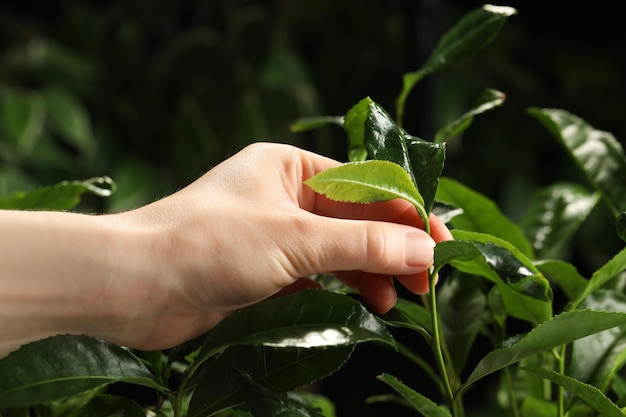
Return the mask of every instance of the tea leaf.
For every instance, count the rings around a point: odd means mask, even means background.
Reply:
[[[97,177],[88,180],[80,181],[65,181],[52,186],[44,187],[40,188],[28,193],[19,192],[9,196],[0,196],[0,209],[27,210],[55,210],[59,211],[72,209],[80,203],[80,197],[84,194],[89,192],[98,196],[107,197],[111,195],[115,190],[115,184],[109,177]]]
[[[304,182],[313,189],[333,200],[356,203],[369,203],[387,201],[398,198],[408,201],[417,208],[423,208],[424,201],[405,170],[393,162],[369,160],[371,161],[347,163],[324,171]]]
[[[34,405],[56,400],[115,382],[126,382],[166,391],[137,357],[127,350],[104,341],[85,336],[62,335],[27,344],[0,361],[0,404],[7,407]]]
[[[550,281],[558,285],[564,292],[569,300],[574,300],[582,294],[588,284],[588,280],[581,276],[574,265],[558,260],[542,260],[534,263],[538,270]]]
[[[427,75],[442,69],[450,65],[454,65],[474,55],[496,38],[499,32],[509,17],[515,14],[516,10],[510,7],[501,7],[488,5],[474,10],[465,16],[440,38],[439,42],[421,69],[415,72],[405,74],[403,78],[403,86],[397,101],[397,112],[398,122],[402,122],[405,104],[410,93],[418,82]]]
[[[478,99],[473,108],[465,113],[459,118],[451,122],[439,130],[435,136],[434,142],[439,143],[446,142],[464,132],[471,124],[475,116],[479,115],[502,105],[505,100],[505,94],[499,91],[492,89],[486,89]]]
[[[291,132],[302,132],[319,128],[328,125],[332,125],[343,126],[344,120],[343,116],[319,116],[315,117],[309,117],[297,119],[290,127]]]
[[[55,88],[46,90],[44,96],[46,102],[46,106],[51,120],[59,133],[68,143],[76,147],[77,150],[86,154],[92,154],[95,149],[95,142],[92,131],[91,122],[86,109],[74,95],[68,90]]]
[[[560,314],[540,324],[528,333],[514,342],[508,347],[496,350],[482,358],[460,390],[462,391],[481,378],[528,357],[590,335],[618,326],[626,325],[626,314],[617,312],[604,312],[588,310],[575,310]]]
[[[316,348],[351,345],[365,341],[376,341],[394,345],[393,339],[382,323],[359,302],[348,297],[323,290],[310,289],[300,291],[291,295],[270,300],[244,308],[224,319],[209,332],[196,359],[196,365],[206,360],[218,352],[235,345],[264,346],[279,348]]]
[[[538,258],[557,258],[561,250],[570,240],[572,236],[586,219],[596,205],[600,197],[598,193],[589,193],[585,188],[575,184],[569,184],[559,183],[536,191],[531,200],[530,207],[520,224],[532,242]]]
[[[402,298],[398,298],[396,303],[392,309],[380,317],[388,324],[397,327],[404,327],[412,329],[423,335],[428,336],[432,331],[432,317],[430,313],[426,308],[419,304],[406,300]]]
[[[79,409],[72,413],[70,417],[145,417],[146,413],[137,403],[125,398],[107,395],[104,395],[96,397]]]
[[[446,159],[446,144],[429,142],[407,135],[407,147],[411,168],[416,180],[417,187],[425,202],[425,208],[428,214],[432,210],[439,181]]]
[[[452,223],[457,228],[496,236],[514,245],[521,253],[530,258],[534,258],[532,246],[519,226],[505,216],[493,201],[457,181],[442,177],[439,181],[436,198],[442,202],[462,209],[463,213],[454,217]]]
[[[624,413],[596,387],[581,382],[577,380],[550,370],[522,368],[524,370],[540,376],[565,388],[567,391],[572,393],[587,403],[604,417],[623,417]]]
[[[3,127],[6,134],[6,138],[20,150],[29,153],[33,148],[40,137],[43,131],[46,113],[45,104],[42,98],[37,93],[5,88],[0,99],[0,123]]]
[[[595,291],[611,280],[616,277],[626,269],[626,247],[614,256],[614,257],[593,273],[592,277],[589,281],[587,286],[583,292],[573,303],[574,307],[580,304],[587,296]]]
[[[232,370],[237,369],[249,375],[255,382],[272,388],[275,392],[282,393],[304,386],[329,375],[336,371],[347,361],[353,350],[353,345],[319,349],[278,349],[260,346],[240,346],[231,347],[222,353],[213,361],[206,363],[206,367],[199,372],[197,385],[189,406],[188,417],[201,417],[208,416],[243,403],[244,399],[237,389],[236,384],[232,377]]]
[[[559,141],[564,147],[595,189],[601,192],[604,199],[616,216],[621,212],[626,210],[626,160],[622,146],[611,133],[595,129],[579,117],[565,111],[557,109],[549,109],[531,108],[528,113],[541,122]]]
[[[425,417],[451,417],[450,412],[419,393],[411,389],[395,377],[388,374],[381,374],[377,378],[388,385],[401,395],[420,413]]]

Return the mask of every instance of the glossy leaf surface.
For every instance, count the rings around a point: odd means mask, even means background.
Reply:
[[[338,370],[351,355],[354,346],[341,346],[336,348],[314,349],[280,349],[258,346],[234,346],[224,351],[213,361],[207,363],[198,378],[198,383],[190,403],[188,417],[204,417],[240,404],[244,401],[231,374],[233,369],[237,369],[249,375],[255,382],[271,388],[274,392],[283,393],[304,386],[329,375]]]
[[[428,142],[411,136],[407,136],[407,147],[412,171],[414,175],[417,186],[425,202],[426,213],[430,213],[433,207],[440,177],[443,170],[446,158],[446,144]]]
[[[523,359],[587,336],[618,326],[626,325],[626,314],[618,312],[604,312],[588,310],[575,310],[560,314],[540,324],[521,338],[514,340],[510,346],[493,351],[484,357],[474,369],[462,387],[463,390],[481,378]]]
[[[403,397],[422,415],[426,417],[451,417],[450,411],[438,405],[421,394],[408,387],[394,376],[387,374],[383,374],[377,377],[377,378],[391,387]]]
[[[437,45],[423,66],[418,71],[405,74],[403,78],[403,86],[398,99],[398,118],[401,122],[406,100],[410,93],[418,82],[427,75],[440,70],[450,65],[454,65],[474,55],[491,42],[497,35],[509,17],[515,14],[516,10],[510,7],[503,7],[488,5],[475,9],[465,16],[441,37]]]
[[[537,191],[532,197],[529,209],[522,220],[521,225],[532,243],[538,258],[558,258],[561,251],[588,216],[596,205],[599,199],[599,194],[592,194],[583,187],[576,184],[568,184],[560,183]]]
[[[457,228],[496,236],[514,245],[521,253],[530,258],[534,258],[532,245],[526,237],[520,227],[504,215],[493,201],[457,181],[442,176],[439,181],[436,197],[438,201],[457,207],[463,210],[462,214],[455,216],[451,223]]]
[[[0,361],[0,404],[7,407],[34,405],[59,399],[93,389],[97,387],[121,381],[145,386],[165,391],[139,359],[127,350],[107,342],[85,336],[71,336],[67,335],[54,337],[26,345]]]
[[[626,160],[622,146],[611,133],[595,129],[579,117],[565,111],[557,109],[545,109],[533,108],[528,112],[540,121],[560,142],[593,186],[602,193],[605,200],[616,216],[621,212],[626,210]]]
[[[604,417],[623,417],[624,413],[597,388],[591,385],[586,384],[574,379],[550,370],[523,368],[524,370],[538,375],[548,380],[565,388],[567,391],[572,393],[584,401]]]
[[[468,128],[469,128],[475,116],[479,115],[502,105],[505,100],[505,94],[499,91],[492,89],[486,89],[477,100],[472,109],[463,114],[462,116],[446,125],[437,132],[435,136],[434,142],[439,143],[446,142],[463,133]]]
[[[202,362],[222,350],[235,345],[264,346],[279,348],[317,348],[352,345],[364,341],[376,341],[394,345],[393,338],[379,319],[363,307],[361,303],[349,297],[323,290],[312,289],[300,291],[291,295],[269,300],[238,311],[223,320],[209,332],[195,362]]]
[[[540,323],[552,316],[552,293],[549,283],[527,258],[514,247],[507,242],[490,235],[453,229],[452,233],[456,240],[448,242],[440,248],[436,248],[436,263],[441,258],[449,259],[452,266],[463,272],[484,277],[498,286],[503,302],[503,306],[510,315],[530,322],[535,324]],[[458,258],[452,261],[452,255]]]
[[[74,181],[64,182],[48,187],[43,187],[28,193],[17,193],[10,196],[0,196],[0,209],[25,210],[55,210],[59,211],[72,209],[80,203],[80,197],[86,193],[91,193],[103,197],[108,197],[115,191],[115,185],[111,179],[107,177],[97,177],[83,181]]]
[[[369,160],[370,161],[348,163],[326,170],[309,179],[305,183],[317,192],[323,194],[331,200],[356,203],[369,203],[385,201],[399,198],[408,201],[416,207],[424,207],[424,201],[405,170],[394,162]]]
[[[245,400],[247,408],[255,417],[323,417],[318,411],[306,403],[290,397],[272,392],[260,384],[256,383],[250,376],[244,373],[234,370],[236,383]]]

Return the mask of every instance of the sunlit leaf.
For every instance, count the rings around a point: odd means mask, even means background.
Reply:
[[[486,89],[481,95],[472,108],[457,119],[451,122],[442,128],[436,133],[434,141],[437,143],[446,142],[464,132],[471,124],[475,116],[479,115],[502,105],[505,100],[505,94],[499,91],[492,89]]]
[[[604,312],[588,310],[575,310],[562,313],[540,324],[527,334],[513,342],[510,346],[493,351],[484,357],[474,369],[460,390],[464,390],[481,378],[528,357],[571,342],[575,340],[618,326],[626,325],[626,314],[618,312]]]
[[[574,394],[579,398],[587,403],[604,417],[623,417],[624,413],[609,399],[597,388],[572,378],[560,374],[554,371],[549,370],[537,369],[523,368],[524,370],[538,375],[550,381],[563,387],[568,391]]]
[[[236,384],[232,377],[232,370],[236,368],[249,375],[255,382],[271,388],[278,393],[284,393],[314,382],[335,372],[349,359],[354,346],[341,346],[333,348],[285,349],[278,349],[260,346],[240,346],[230,347],[213,360],[206,363],[197,379],[197,385],[190,403],[188,417],[204,417],[243,403],[243,398],[237,389]]]
[[[525,256],[533,259],[534,255],[531,243],[527,239],[520,227],[504,215],[493,201],[455,180],[443,177],[439,181],[436,197],[438,201],[460,208],[463,212],[455,217],[451,222],[457,228],[492,235],[500,238],[515,246]]]
[[[369,203],[387,201],[398,198],[403,199],[418,207],[423,207],[424,201],[405,170],[394,162],[370,160],[369,161],[348,163],[323,171],[305,182],[308,186],[332,200],[356,203]]]
[[[0,196],[0,209],[27,210],[54,210],[59,211],[72,209],[80,203],[81,196],[86,193],[90,193],[102,197],[107,197],[115,192],[115,184],[109,177],[98,177],[82,181],[65,181],[52,186],[43,187],[27,193],[19,192],[9,196]]]
[[[425,417],[451,417],[450,412],[445,408],[436,404],[436,403],[410,388],[395,377],[388,374],[381,374],[377,378],[388,385],[405,398],[411,406]]]
[[[576,184],[559,183],[536,191],[531,200],[529,209],[520,224],[532,243],[538,258],[557,258],[561,250],[570,240],[572,236],[589,215],[599,200],[599,193],[590,193],[583,187]]]
[[[540,121],[559,141],[564,147],[592,185],[601,192],[605,200],[616,216],[626,209],[626,159],[623,148],[611,133],[595,129],[579,117],[560,109],[548,109],[532,108],[528,112]]]
[[[472,11],[465,16],[440,38],[439,42],[423,66],[418,71],[405,74],[403,78],[403,86],[397,101],[397,120],[402,121],[406,99],[417,83],[428,74],[438,71],[450,65],[455,65],[473,56],[497,37],[499,32],[509,17],[515,14],[516,10],[510,7],[485,5]]]
[[[59,399],[116,382],[126,382],[166,391],[168,389],[161,386],[140,360],[127,350],[104,341],[85,336],[65,336],[58,336],[27,344],[0,361],[0,404],[7,407],[34,405]]]

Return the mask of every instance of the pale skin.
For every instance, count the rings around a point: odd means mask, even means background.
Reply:
[[[58,334],[86,334],[136,349],[153,350],[171,347],[204,333],[233,311],[272,297],[313,285],[306,277],[321,273],[331,273],[358,291],[373,310],[382,313],[392,308],[396,300],[393,276],[413,293],[422,294],[428,291],[427,270],[432,265],[434,243],[452,238],[449,231],[437,217],[430,216],[431,236],[425,233],[418,215],[412,205],[400,200],[365,205],[333,202],[312,191],[303,181],[339,162],[286,145],[260,143],[249,146],[176,193],[153,203],[128,212],[103,215],[51,212],[0,211],[0,358],[25,343]]]

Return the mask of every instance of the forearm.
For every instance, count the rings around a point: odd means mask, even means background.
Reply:
[[[115,315],[127,308],[133,291],[133,261],[131,245],[122,246],[123,228],[109,217],[94,216],[70,213],[0,211],[0,357],[24,343],[57,334],[106,331],[99,328],[110,319],[113,324],[116,320]],[[119,276],[121,264],[126,269],[124,277]]]

